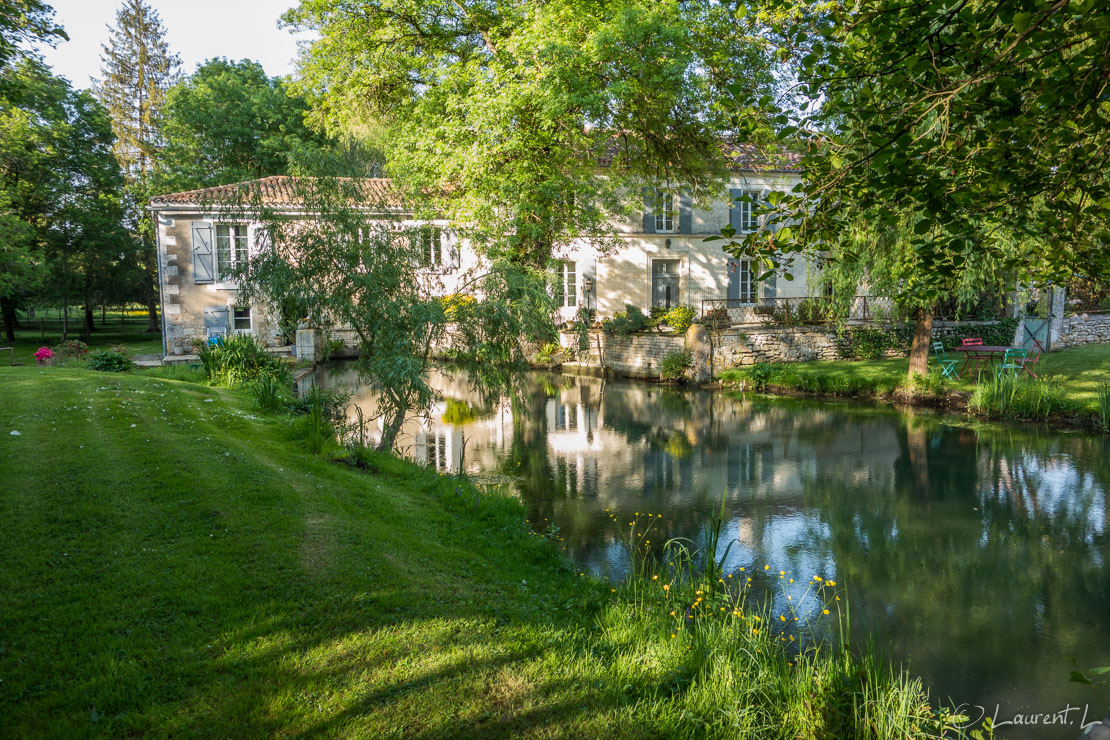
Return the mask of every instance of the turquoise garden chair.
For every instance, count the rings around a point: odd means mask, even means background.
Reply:
[[[1024,370],[1027,359],[1028,350],[1021,348],[1012,348],[1005,351],[1002,362],[996,370],[996,376],[999,377],[1008,374],[1016,375]]]
[[[932,346],[942,370],[942,377],[953,379],[958,379],[956,368],[958,361],[947,357],[943,342],[934,342]]]

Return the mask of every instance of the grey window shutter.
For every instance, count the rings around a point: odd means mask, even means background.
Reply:
[[[210,336],[215,333],[219,333],[226,334],[230,333],[229,311],[226,305],[212,305],[204,307],[204,321],[206,332]],[[210,330],[218,330],[215,332]]]
[[[443,232],[443,247],[446,252],[446,264],[453,269],[458,269],[461,264],[460,242],[455,233],[445,230]]]
[[[654,208],[656,197],[656,193],[651,190],[645,190],[644,199],[643,233],[648,234],[652,234],[656,233]]]
[[[692,197],[690,193],[686,191],[682,191],[677,195],[678,203],[678,214],[679,218],[678,229],[678,233],[685,234],[689,234],[693,233],[692,222]]]
[[[193,275],[195,284],[214,283],[213,251],[212,224],[208,222],[191,222],[191,232],[193,259]]]
[[[743,190],[739,189],[730,189],[730,224],[733,229],[739,233],[743,231],[742,212],[742,204],[736,202],[743,194]]]

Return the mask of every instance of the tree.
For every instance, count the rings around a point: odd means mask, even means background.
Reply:
[[[149,320],[148,332],[158,331],[157,308],[157,262],[154,227],[146,207],[151,195],[152,178],[162,144],[161,112],[166,93],[175,81],[181,60],[169,50],[159,15],[143,0],[125,0],[116,17],[116,27],[112,28],[109,44],[102,47],[101,59],[103,79],[95,87],[95,95],[110,113],[116,138],[115,153],[127,179],[128,192],[127,215],[128,228],[143,247],[141,264],[146,275],[140,292],[148,310]]]
[[[769,209],[769,227],[736,251],[780,267],[790,252],[818,253],[830,261],[854,261],[873,248],[887,255],[885,273],[873,268],[868,275],[919,308],[917,333],[926,337],[934,301],[999,270],[1016,284],[1060,280],[1076,269],[1093,276],[1110,274],[1110,167],[1106,167],[1110,143],[1110,30],[1103,2],[1061,0],[1051,3],[926,0],[910,3],[868,0],[831,4],[798,74],[810,102],[801,108],[798,124],[810,141],[802,194],[776,200]],[[910,370],[923,372],[929,345],[915,343]],[[779,29],[788,43],[813,30],[784,26]]]
[[[291,93],[282,79],[268,77],[257,62],[246,60],[234,62],[223,59],[212,59],[199,66],[195,73],[177,83],[167,94],[162,114],[165,146],[161,153],[161,168],[157,177],[157,189],[167,192],[234,183],[265,176],[290,174],[294,157],[305,157],[304,150],[322,150],[330,147],[332,142],[306,126],[304,119],[309,108],[303,98]]]
[[[547,275],[500,262],[469,279],[466,290],[481,300],[441,301],[433,278],[420,269],[421,229],[400,229],[394,220],[368,221],[368,214],[385,212],[387,204],[376,203],[359,180],[327,178],[297,178],[292,181],[302,211],[313,215],[309,218],[268,209],[248,186],[242,199],[222,206],[230,218],[239,218],[243,207],[264,223],[266,238],[247,266],[239,270],[240,299],[270,305],[275,312],[288,303],[301,306],[318,326],[339,326],[356,331],[361,352],[359,375],[378,392],[383,429],[378,448],[392,450],[407,414],[426,412],[434,396],[426,378],[434,351],[449,343],[458,361],[470,369],[488,391],[496,381],[501,386],[524,366],[523,346],[527,340],[551,340],[554,305],[546,289]],[[453,337],[446,336],[449,322],[460,327]]]
[[[53,17],[54,12],[51,6],[38,0],[7,0],[0,8],[0,68],[6,67],[19,57],[25,54],[25,45],[43,42],[52,45],[59,40],[69,40],[62,27],[54,24]]]
[[[84,297],[87,321],[96,295],[109,291],[116,280],[115,266],[126,260],[134,245],[121,228],[122,175],[111,149],[113,138],[106,112],[87,92],[74,92],[66,81],[51,74],[41,61],[26,56],[13,66],[0,72],[0,85],[6,92],[5,106],[0,107],[0,228],[6,236],[0,244],[0,303],[8,339],[14,339],[15,307],[40,290],[49,290],[68,306],[70,297]]]
[[[609,234],[612,215],[641,210],[646,188],[686,186],[697,195],[712,193],[727,170],[721,138],[736,130],[740,119],[760,121],[759,131],[770,124],[753,110],[726,110],[717,102],[732,91],[771,96],[780,90],[779,71],[760,15],[732,3],[574,0],[540,3],[515,0],[493,3],[470,0],[376,0],[355,5],[337,0],[304,0],[284,17],[289,25],[317,30],[319,37],[303,57],[298,87],[315,105],[314,120],[335,130],[367,121],[381,126],[386,168],[410,202],[472,228],[470,234],[493,254],[540,267],[548,262],[553,244],[578,236],[602,239]]]

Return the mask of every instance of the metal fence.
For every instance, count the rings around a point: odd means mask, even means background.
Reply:
[[[703,299],[701,303],[701,317],[704,324],[720,326],[747,325],[783,325],[790,326],[846,322],[865,323],[881,323],[907,320],[909,315],[890,298],[871,296],[855,296],[849,304],[824,296],[789,298],[762,298],[755,301],[744,301],[737,299]]]

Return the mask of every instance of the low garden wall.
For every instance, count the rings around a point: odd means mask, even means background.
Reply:
[[[1063,318],[1059,337],[1054,344],[1054,348],[1110,342],[1110,314],[1085,314],[1067,316]]]
[[[596,361],[596,347],[600,341],[604,364],[617,376],[658,379],[661,362],[669,354],[687,349],[693,353],[696,365],[700,358],[710,367],[694,371],[695,377],[703,377],[731,367],[765,363],[796,362],[906,356],[914,326],[906,324],[889,327],[847,327],[842,333],[829,326],[782,326],[743,330],[733,329],[709,331],[697,324],[687,335],[671,333],[639,333],[626,336],[595,331],[590,336],[591,360]],[[967,322],[935,321],[933,328],[933,340],[998,333],[1000,329],[1006,333],[1006,345],[1012,341],[1013,326],[996,321],[971,321]],[[563,346],[574,346],[577,338],[567,333],[563,338]]]

